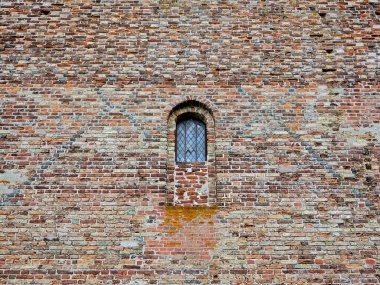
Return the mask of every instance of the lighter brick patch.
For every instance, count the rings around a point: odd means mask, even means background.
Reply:
[[[342,128],[341,131],[348,133],[352,135],[368,135],[368,133],[369,133],[375,137],[379,142],[380,140],[380,123],[376,123],[369,127],[351,128]]]
[[[3,194],[10,194],[15,191],[14,190],[14,186],[20,185],[26,181],[27,181],[28,177],[23,172],[15,170],[10,170],[9,171],[5,171],[5,172],[0,174],[0,195]]]
[[[294,165],[279,165],[278,170],[281,173],[294,173],[298,171],[298,167]]]
[[[130,247],[128,248],[134,247],[138,247],[139,245],[138,241],[132,240],[124,240],[122,241],[121,241],[120,245],[123,247]]]

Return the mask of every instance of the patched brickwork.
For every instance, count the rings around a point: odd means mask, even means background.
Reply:
[[[375,0],[341,1],[271,1],[214,0],[206,1],[162,0],[32,1],[1,2],[0,33],[0,284],[7,284],[315,284],[379,284],[380,99],[379,76],[379,2]],[[208,161],[179,165],[175,160],[175,121],[182,112],[200,114],[207,126]]]
[[[179,163],[176,167],[174,172],[174,176],[175,192],[173,205],[177,205],[181,204],[188,205],[208,205],[209,189],[208,178],[209,174],[208,172],[208,168],[202,161],[197,163]]]

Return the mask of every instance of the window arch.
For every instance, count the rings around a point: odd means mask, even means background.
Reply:
[[[193,116],[189,115],[178,120],[176,126],[176,162],[199,162],[206,161],[207,153],[206,154],[207,147],[206,138],[207,140],[206,126],[204,122],[198,119]]]

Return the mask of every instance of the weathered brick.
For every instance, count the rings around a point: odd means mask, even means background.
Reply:
[[[24,1],[1,2],[0,35],[0,280],[7,284],[379,284],[379,188],[380,171],[379,43],[379,1],[322,1],[164,0]],[[185,112],[195,112],[207,124],[207,161],[199,163],[175,163],[175,120]]]

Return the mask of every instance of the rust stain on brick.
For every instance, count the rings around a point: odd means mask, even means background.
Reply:
[[[217,207],[213,206],[212,207],[204,206],[195,206],[197,207],[189,206],[165,206],[165,217],[164,224],[169,228],[169,232],[174,233],[179,229],[183,228],[186,224],[199,225],[207,223],[210,224],[214,224],[210,220],[217,212]]]
[[[149,253],[153,252],[165,259],[186,259],[210,261],[213,255],[212,253],[217,245],[219,240],[218,235],[218,230],[215,224],[216,220],[217,207],[197,206],[167,206],[162,209],[163,224],[162,222],[157,230],[161,233],[160,239],[155,239],[147,240],[145,252]]]

